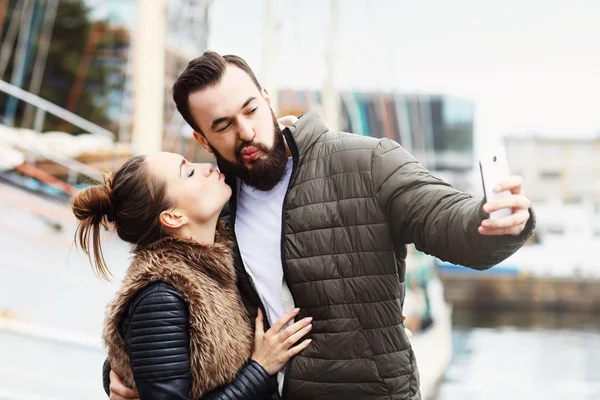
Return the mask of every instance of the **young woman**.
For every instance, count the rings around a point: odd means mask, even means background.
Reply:
[[[133,257],[122,286],[109,306],[105,323],[104,337],[112,369],[128,387],[137,388],[141,399],[266,399],[277,389],[276,375],[290,358],[309,346],[310,340],[299,341],[313,328],[308,318],[291,324],[298,310],[290,311],[265,333],[261,311],[257,319],[253,340],[248,315],[238,295],[232,256],[232,245],[223,227],[218,221],[220,211],[232,193],[222,175],[209,164],[191,164],[177,154],[160,153],[136,157],[128,161],[101,186],[88,187],[76,196],[71,209],[79,220],[76,242],[88,255],[98,275],[107,279],[111,275],[102,256],[100,227],[115,229],[120,238],[134,245]]]

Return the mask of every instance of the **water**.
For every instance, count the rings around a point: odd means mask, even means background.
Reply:
[[[502,312],[472,312],[455,310],[453,318],[453,357],[440,388],[437,400],[545,399],[564,399],[593,400],[600,399],[600,316],[591,314],[570,314]]]

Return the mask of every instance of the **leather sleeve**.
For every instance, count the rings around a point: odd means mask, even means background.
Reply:
[[[268,399],[277,388],[277,381],[276,376],[271,376],[256,362],[252,360],[241,369],[232,383],[228,384],[202,396],[202,400],[240,400],[249,399],[256,400]]]
[[[141,292],[131,304],[129,317],[124,322],[122,328],[124,330],[135,381],[141,400],[188,399],[192,382],[189,344],[190,340],[188,308],[181,293],[163,283],[152,285]],[[271,376],[256,362],[250,361],[241,368],[233,382],[203,395],[201,399],[222,400],[267,399],[276,389],[277,385],[276,376]]]
[[[183,297],[179,292],[164,284],[158,284],[145,289],[135,298],[130,307],[130,314],[123,327],[126,331],[126,340],[134,378],[141,399],[145,400],[188,399],[191,385],[190,355],[189,344],[190,338],[188,309]]]

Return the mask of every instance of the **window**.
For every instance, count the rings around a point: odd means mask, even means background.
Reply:
[[[554,235],[562,235],[564,234],[564,230],[562,227],[558,227],[554,226],[555,227],[548,227],[547,232],[548,233]]]
[[[561,172],[557,171],[542,171],[540,174],[540,175],[542,179],[551,180],[556,180],[561,179],[562,175]]]

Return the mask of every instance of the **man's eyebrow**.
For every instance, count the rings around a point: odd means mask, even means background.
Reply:
[[[248,98],[242,106],[241,109],[245,108],[246,106],[256,99],[256,97],[252,97]]]
[[[223,117],[213,120],[213,121],[210,128],[214,130],[217,126],[223,122],[229,121],[231,117]],[[249,97],[244,103],[241,107],[241,109],[243,109],[253,101],[256,100],[256,97]]]

